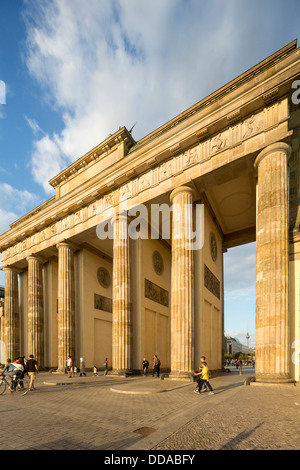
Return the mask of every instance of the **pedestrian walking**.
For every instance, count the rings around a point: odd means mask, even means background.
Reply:
[[[108,360],[106,357],[104,362],[105,370],[104,375],[106,376],[108,373]]]
[[[29,359],[26,366],[29,378],[30,378],[30,382],[29,389],[31,391],[36,390],[34,386],[36,376],[39,372],[39,369],[37,361],[34,359],[34,355],[30,354]]]
[[[82,375],[86,376],[85,367],[85,362],[83,357],[81,357],[80,360],[80,367],[79,365],[80,371],[80,378]]]
[[[149,363],[147,359],[145,358],[144,358],[142,363],[143,371],[144,376],[148,375],[147,374],[148,369],[149,365]]]
[[[153,378],[155,374],[156,377],[159,377],[160,368],[160,364],[161,364],[159,359],[157,355],[154,355],[153,358],[153,365],[152,374]]]
[[[20,365],[21,363],[23,367],[23,371],[20,377],[20,385],[23,389],[23,384],[24,384],[23,380],[26,373],[28,373],[27,364],[28,361],[26,360],[25,356],[20,356],[19,361],[20,359]]]
[[[202,387],[202,391],[205,392],[207,391],[207,387],[205,381],[201,386],[201,388],[199,388],[200,386],[200,381],[202,378],[202,374],[205,361],[206,363],[206,358],[205,356],[201,356],[200,361],[201,359],[201,365],[199,368],[199,369],[198,373],[196,373],[193,375],[198,377],[197,382],[196,392],[197,390],[200,392]]]
[[[67,371],[70,379],[71,378],[73,377],[73,367],[72,358],[70,355],[67,360]]]
[[[209,377],[207,363],[203,361],[202,377],[199,381],[199,389],[194,391],[196,392],[194,393],[201,393],[201,389],[204,383],[206,384],[209,389],[210,390],[209,395],[213,395],[214,393],[213,389],[210,384],[209,381]]]
[[[20,357],[14,359],[14,362],[11,362],[11,359],[7,359],[7,363],[5,367],[0,373],[0,375],[7,374],[11,381],[11,385],[13,388],[13,380],[21,378],[24,368],[20,361]]]
[[[95,365],[93,368],[93,376],[98,376],[98,373],[97,368]]]

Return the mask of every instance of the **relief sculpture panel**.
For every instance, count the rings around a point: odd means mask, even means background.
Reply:
[[[169,307],[169,292],[153,283],[147,279],[145,279],[145,297],[166,307]]]
[[[220,299],[220,282],[209,269],[205,264],[204,267],[204,284],[207,289],[214,295],[219,299]]]

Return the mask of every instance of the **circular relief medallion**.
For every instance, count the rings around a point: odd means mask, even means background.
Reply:
[[[163,261],[162,257],[158,251],[154,251],[152,256],[153,264],[154,269],[157,274],[160,275],[163,273],[164,267]]]
[[[102,267],[97,270],[97,278],[100,285],[105,288],[109,287],[111,283],[111,278],[109,273],[108,270]]]
[[[211,232],[210,235],[210,246],[211,256],[213,261],[216,261],[217,257],[217,243],[216,238],[213,232]]]

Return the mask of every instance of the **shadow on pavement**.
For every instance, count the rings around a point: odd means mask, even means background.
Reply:
[[[223,446],[218,449],[220,450],[234,450],[238,445],[244,441],[246,441],[252,433],[262,426],[264,423],[262,422],[250,430],[246,431],[244,431],[239,434],[234,438],[229,441],[228,443]]]

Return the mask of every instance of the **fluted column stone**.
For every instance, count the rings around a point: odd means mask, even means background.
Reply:
[[[43,284],[42,267],[44,260],[36,255],[32,255],[27,258],[28,266],[28,313],[27,317],[28,321],[27,350],[29,355],[33,354],[40,367],[44,367],[44,315],[43,292]]]
[[[20,355],[20,316],[19,311],[18,288],[18,272],[13,268],[7,267],[3,269],[5,276],[5,296],[4,301],[3,334],[3,338],[5,345],[5,352],[6,358],[11,358],[12,360]]]
[[[113,241],[113,314],[112,337],[112,364],[115,372],[124,372],[132,370],[132,329],[131,306],[130,283],[130,257],[129,250],[128,223],[126,215],[117,215],[112,221],[114,238]]]
[[[67,360],[70,355],[75,360],[75,297],[74,274],[74,246],[68,242],[62,242],[57,245],[58,253],[58,371],[61,372],[65,370]]]
[[[170,198],[173,208],[172,231],[172,256],[171,279],[171,374],[185,376],[194,370],[194,253],[192,249],[188,249],[188,245],[192,238],[193,224],[192,210],[184,212],[186,207],[192,208],[193,200],[193,189],[187,186],[183,186],[175,189],[171,194]]]
[[[278,142],[264,149],[256,158],[255,165],[257,172],[257,216],[256,239],[256,380],[264,382],[284,382],[290,380],[290,340],[289,336],[290,324],[288,298],[289,281],[288,258],[289,243],[288,238],[288,174],[287,161],[291,151],[290,146],[282,142]]]

